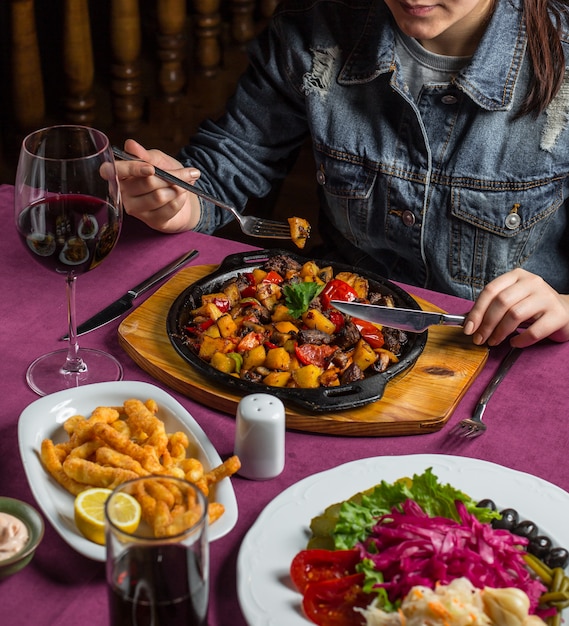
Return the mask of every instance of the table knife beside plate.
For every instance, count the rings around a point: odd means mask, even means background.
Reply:
[[[120,317],[133,307],[133,301],[142,294],[155,285],[172,274],[194,258],[200,253],[196,250],[191,250],[167,265],[133,288],[129,290],[117,300],[93,316],[88,320],[77,327],[76,335],[80,336],[107,324]],[[67,340],[69,335],[64,335],[60,340]]]
[[[338,310],[353,317],[405,331],[416,333],[421,333],[429,327],[434,325],[463,326],[465,321],[465,315],[457,315],[403,308],[382,306],[355,302],[348,302],[332,300],[331,304]]]

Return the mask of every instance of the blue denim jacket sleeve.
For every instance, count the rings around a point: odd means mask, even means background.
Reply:
[[[290,75],[291,67],[287,66],[281,38],[275,34],[279,24],[274,22],[272,26],[250,45],[249,64],[226,108],[226,112],[220,120],[205,120],[189,144],[182,149],[179,158],[185,164],[199,168],[202,173],[197,185],[242,211],[250,197],[261,198],[267,195],[275,183],[285,178],[293,164],[300,147],[309,134],[303,95]],[[196,229],[209,234],[232,219],[230,214],[206,202],[202,202],[202,219]]]
[[[322,221],[338,249],[350,255],[347,260],[391,278],[473,299],[488,281],[517,266],[541,275],[559,291],[569,292],[569,225],[566,214],[569,189],[569,84],[565,82],[558,96],[541,116],[516,116],[527,89],[529,73],[520,0],[498,0],[491,20],[474,56],[449,84],[426,84],[415,100],[409,93],[395,49],[394,25],[385,4],[376,0],[282,0],[268,30],[251,46],[251,64],[221,120],[206,122],[182,153],[183,161],[203,171],[198,185],[243,210],[249,197],[266,195],[275,181],[287,176],[292,158],[308,134],[312,142],[321,200]],[[209,233],[231,218],[213,207],[205,206],[198,228]],[[562,44],[567,54],[567,22],[562,23]]]

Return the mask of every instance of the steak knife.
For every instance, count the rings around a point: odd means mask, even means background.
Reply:
[[[405,331],[416,333],[421,333],[429,327],[434,325],[463,326],[466,316],[401,308],[333,300],[330,303],[338,310],[353,317]]]
[[[77,336],[85,334],[103,326],[120,317],[133,307],[133,301],[142,294],[193,259],[199,254],[197,250],[191,250],[169,264],[127,292],[117,300],[95,315],[88,320],[77,327]],[[69,335],[64,335],[60,340],[67,340]]]

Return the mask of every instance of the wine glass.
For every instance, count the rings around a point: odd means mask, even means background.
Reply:
[[[95,268],[107,257],[117,242],[122,224],[122,207],[113,153],[106,135],[96,129],[74,125],[61,125],[44,128],[31,133],[23,140],[15,180],[15,215],[17,231],[25,247],[33,258],[46,268],[65,276],[67,288],[68,324],[68,348],[51,352],[36,359],[27,370],[27,383],[37,394],[43,395],[89,383],[117,380],[122,379],[122,365],[112,356],[99,350],[78,347],[75,311],[75,288],[77,276]]]

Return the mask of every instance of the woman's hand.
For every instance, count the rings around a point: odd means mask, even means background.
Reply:
[[[540,277],[522,269],[515,269],[488,283],[481,293],[467,317],[464,330],[466,335],[472,335],[474,343],[480,345],[486,342],[489,346],[497,345],[517,330],[523,327],[516,336],[511,339],[511,345],[522,348],[532,345],[545,338],[560,342],[569,341],[569,295],[562,295],[557,292]]]
[[[193,229],[198,223],[200,216],[200,207],[198,197],[181,188],[170,184],[155,176],[153,166],[169,171],[176,176],[192,184],[200,177],[200,171],[194,168],[185,168],[175,159],[158,150],[148,150],[130,138],[125,143],[125,150],[147,162],[117,160],[116,165],[125,212],[141,220],[153,229],[164,232],[175,233]]]

